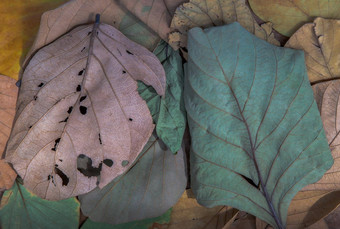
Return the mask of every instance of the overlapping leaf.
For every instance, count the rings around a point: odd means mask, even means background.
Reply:
[[[73,229],[78,227],[79,211],[79,203],[76,198],[72,198],[59,201],[49,201],[41,199],[30,192],[17,182],[11,189],[5,192],[2,198],[0,208],[0,220],[2,228],[23,229],[21,228],[30,229],[42,228],[57,229],[63,228],[68,229]]]
[[[175,204],[182,194],[185,189],[187,180],[186,178],[184,154],[182,150],[179,150],[176,155],[173,155],[160,140],[153,135],[152,136],[137,160],[136,164],[126,173],[112,182],[102,189],[97,188],[88,194],[79,197],[81,204],[82,212],[92,220],[114,224],[119,224],[149,218],[156,217],[162,214]]]
[[[340,19],[340,0],[334,0],[330,1],[326,0],[311,0],[307,1],[303,0],[291,0],[287,1],[277,0],[249,0],[250,5],[255,14],[265,21],[269,21],[273,23],[274,29],[286,36],[290,36],[300,27],[304,24],[308,22],[312,22],[317,16],[332,19]]]
[[[15,113],[15,105],[17,97],[18,90],[15,84],[15,80],[12,79],[6,76],[0,75],[0,190],[4,189],[8,189],[12,186],[17,175],[11,167],[2,159],[4,155],[3,154],[7,141],[9,137],[14,117]]]
[[[186,116],[183,98],[183,75],[182,60],[178,51],[174,51],[166,42],[162,41],[155,50],[154,53],[163,65],[166,75],[166,83],[165,96],[160,97],[152,87],[146,85],[141,82],[138,83],[138,90],[141,96],[147,103],[156,126],[157,134],[170,149],[174,153],[180,149],[186,125]]]
[[[340,41],[336,38],[340,37],[340,20],[329,20],[321,18],[316,18],[314,22],[303,25],[299,30],[295,32],[285,45],[285,47],[304,50],[309,79],[311,83],[313,83],[324,80],[340,78],[340,71],[339,69],[340,61],[339,57],[340,53]]]
[[[6,152],[6,159],[11,162],[18,173],[24,180],[25,186],[40,197],[50,199],[63,199],[88,192],[98,186],[103,187],[128,169],[141,151],[148,140],[154,128],[149,110],[145,102],[138,94],[136,80],[141,80],[148,85],[152,85],[159,94],[164,94],[165,86],[165,77],[164,70],[157,57],[143,47],[131,41],[112,26],[96,23],[97,24],[78,27],[36,53],[23,73],[22,83],[17,105],[17,112],[16,119]],[[87,159],[87,164],[81,162]]]
[[[237,21],[250,32],[263,39],[278,46],[280,42],[276,41],[272,32],[271,24],[264,24],[261,28],[257,23],[253,17],[249,9],[246,5],[244,0],[228,0],[224,1],[218,0],[190,0],[189,2],[184,4],[177,8],[171,23],[171,30],[172,32],[169,36],[169,43],[176,49],[180,47],[187,47],[187,33],[189,29],[196,27],[207,28],[213,26],[217,26],[231,23]]]
[[[277,228],[283,228],[286,224],[288,205],[296,193],[305,185],[316,182],[331,166],[333,161],[324,132],[321,121],[305,69],[303,52],[275,47],[249,33],[236,22],[230,25],[206,29],[194,28],[189,33],[188,47],[189,53],[184,97],[192,139],[191,166],[192,187],[198,201],[205,206],[228,205],[248,212],[264,220]]]
[[[127,223],[115,225],[105,223],[95,222],[89,219],[87,219],[85,223],[81,226],[81,229],[133,229],[148,229],[152,228],[159,229],[158,225],[169,223],[171,215],[172,209],[169,209],[166,213],[158,217],[153,218],[149,219],[139,220],[141,221],[135,221]]]
[[[160,36],[163,40],[167,41],[170,30],[169,25],[170,27],[171,20],[176,9],[181,3],[188,1],[189,0],[116,0],[121,4],[149,27]]]
[[[19,73],[21,61],[28,51],[34,40],[35,35],[38,30],[40,17],[44,11],[52,9],[67,1],[65,0],[32,0],[28,1],[14,0],[2,0],[0,6],[0,13],[2,17],[0,35],[1,38],[0,43],[0,73],[11,77],[12,78],[17,79]]]
[[[116,0],[71,0],[60,7],[44,13],[41,19],[39,31],[29,53],[26,58],[26,62],[33,53],[40,48],[48,44],[77,26],[89,23],[93,23],[95,19],[95,14],[101,14],[101,21],[118,29],[126,36],[130,39],[142,45],[152,51],[157,45],[159,41],[159,36],[155,33],[143,23],[116,2]]]

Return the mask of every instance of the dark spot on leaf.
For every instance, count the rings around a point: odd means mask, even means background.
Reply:
[[[90,33],[89,31],[87,35],[89,35],[93,32],[90,31]]]
[[[135,55],[132,53],[128,50],[125,51],[130,55]]]
[[[64,160],[60,159],[58,160],[61,162]]]
[[[84,51],[86,47],[82,47],[84,48],[80,51],[83,52]]]
[[[87,96],[85,96],[87,95],[83,96],[80,98],[80,102],[81,102],[86,99]]]
[[[129,121],[133,121],[133,119],[131,118],[129,118]]]
[[[35,99],[33,100],[37,100],[38,97],[36,96],[32,97]]]
[[[46,179],[50,180],[51,179],[51,175],[48,175],[48,178]]]
[[[59,175],[59,176],[62,180],[62,186],[67,186],[69,182],[69,178],[66,176],[67,175],[63,173],[60,169],[55,167],[54,170],[57,175]]]
[[[68,117],[66,117],[65,120],[60,121],[59,123],[67,122],[68,121]]]
[[[101,172],[102,168],[102,163],[100,163],[98,167],[93,167],[92,164],[92,159],[83,154],[80,154],[77,159],[77,170],[85,176],[90,177],[95,176],[99,176]]]
[[[81,75],[84,73],[84,69],[80,71],[79,71],[78,75],[80,76]]]
[[[60,138],[59,138],[55,140],[55,144],[54,147],[50,150],[56,151],[58,145],[60,141]]]
[[[58,167],[58,164],[55,164],[55,167]]]
[[[33,127],[31,126],[33,125],[29,126],[29,129]]]
[[[69,115],[72,111],[73,107],[71,106],[70,106],[67,112]]]
[[[122,73],[125,74],[127,72],[123,70]]]
[[[129,161],[127,160],[123,160],[122,163],[123,168],[124,167],[128,165],[129,163]]]
[[[43,83],[41,83],[37,86],[40,87],[41,87],[45,84]]]
[[[257,185],[253,182],[254,181],[245,176],[241,174],[241,175],[248,183],[256,188],[258,188],[258,185]]]
[[[99,141],[101,145],[102,143],[101,136],[99,132],[98,136],[99,134]]]
[[[81,114],[84,115],[87,113],[87,107],[83,106],[80,106],[79,109]]]
[[[81,91],[81,85],[78,85],[76,89],[76,91],[79,91],[77,92]]]
[[[113,161],[110,159],[104,159],[103,162],[106,166],[111,167],[113,165]]]

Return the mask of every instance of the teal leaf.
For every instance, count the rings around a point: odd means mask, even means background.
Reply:
[[[16,181],[11,189],[6,191],[1,199],[0,212],[1,227],[5,229],[21,229],[23,228],[28,229],[45,228],[52,229],[69,228],[71,229],[78,228],[79,218],[79,203],[77,199],[73,198],[57,201],[49,201],[40,198],[30,192],[17,182]]]
[[[236,22],[229,25],[205,29],[195,28],[189,31],[188,48],[188,61],[186,73],[184,97],[192,141],[191,156],[191,178],[193,191],[199,203],[205,206],[228,205],[250,213],[266,221],[276,228],[285,228],[288,207],[295,194],[303,187],[320,179],[331,166],[333,161],[324,132],[320,117],[307,76],[303,52],[274,46],[256,37],[248,32]]]
[[[152,135],[142,152],[132,166],[130,170],[113,181],[102,189],[96,188],[91,192],[79,197],[82,212],[92,220],[98,222],[103,222],[113,224],[120,224],[133,221],[156,217],[163,214],[176,203],[181,196],[185,189],[187,181],[185,163],[185,156],[181,150],[175,155],[170,152],[162,141],[158,139],[155,135]]]
[[[166,75],[166,91],[164,97],[159,96],[151,86],[147,86],[142,82],[138,81],[138,90],[142,98],[146,101],[156,126],[156,130],[157,134],[170,149],[174,153],[180,149],[186,125],[186,115],[183,98],[183,75],[182,60],[178,51],[174,51],[165,41],[161,41],[160,43],[154,51],[155,54],[163,65]]]
[[[172,209],[169,209],[166,213],[158,217],[136,221],[131,222],[122,224],[114,225],[109,224],[105,223],[95,222],[89,219],[86,220],[82,226],[81,229],[128,229],[149,229],[154,224],[165,224],[170,222]]]

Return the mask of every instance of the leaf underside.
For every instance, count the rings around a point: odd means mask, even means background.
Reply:
[[[90,191],[97,186],[103,187],[128,169],[143,148],[152,132],[154,127],[147,105],[137,92],[137,79],[153,86],[159,94],[164,94],[165,86],[165,76],[164,71],[158,59],[145,48],[129,40],[115,28],[104,23],[78,27],[37,52],[24,70],[20,92],[18,99],[16,119],[6,152],[6,159],[13,164],[14,168],[23,179],[25,186],[34,193],[43,198],[57,200],[79,195]]]
[[[105,223],[118,224],[149,218],[156,217],[164,213],[176,203],[185,189],[187,181],[185,163],[185,156],[181,148],[175,156],[155,135],[152,135],[136,162],[129,171],[116,179],[102,189],[97,188],[91,192],[81,196],[79,196],[82,212],[92,220]]]
[[[190,29],[188,43],[189,59],[187,64],[185,90],[184,95],[192,141],[191,158],[191,172],[192,188],[199,203],[205,206],[228,205],[248,212],[268,222],[276,228],[283,228],[286,223],[287,209],[292,198],[305,185],[316,182],[331,166],[333,161],[323,129],[320,117],[307,76],[302,51],[281,48],[273,46],[249,33],[237,23],[203,30],[198,28]]]

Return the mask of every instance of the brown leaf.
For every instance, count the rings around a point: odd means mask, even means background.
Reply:
[[[224,206],[220,206],[212,208],[206,208],[198,204],[191,190],[186,190],[175,206],[173,207],[171,215],[171,220],[169,224],[158,225],[158,229],[221,229],[230,222],[233,222],[239,210]]]
[[[235,220],[231,225],[229,228],[230,229],[256,229],[256,220],[255,216],[252,215],[241,211],[238,215]]]
[[[320,18],[316,18],[313,23],[306,24],[296,31],[288,41],[285,46],[291,48],[304,50],[305,54],[305,59],[308,72],[308,76],[311,83],[313,83],[324,80],[340,78],[340,57],[339,59],[340,51],[340,20],[331,20]]]
[[[9,137],[14,117],[15,111],[15,106],[17,95],[18,90],[15,84],[15,80],[10,78],[6,76],[0,75],[0,129],[1,127],[0,136],[0,190],[7,189],[11,188],[17,175],[13,169],[2,159],[6,144]]]
[[[263,39],[275,45],[279,45],[279,42],[274,38],[274,34],[272,32],[272,27],[271,23],[264,24],[259,26],[252,15],[250,10],[246,5],[244,0],[228,0],[224,1],[218,0],[190,0],[189,2],[184,4],[177,8],[174,16],[171,22],[171,33],[169,36],[169,43],[174,49],[178,49],[180,47],[186,47],[187,43],[187,33],[189,29],[196,27],[207,28],[213,26],[218,26],[234,22],[238,22],[250,32]]]
[[[25,61],[26,63],[31,55],[37,50],[53,41],[59,37],[77,26],[89,23],[93,23],[95,19],[95,14],[101,14],[101,22],[111,25],[118,29],[132,40],[142,45],[152,51],[157,45],[159,41],[159,36],[141,22],[125,9],[115,2],[117,0],[72,0],[53,10],[45,12],[42,16],[39,31],[36,37],[36,39]],[[132,34],[128,35],[129,31],[125,31],[136,25],[137,23],[142,31],[134,29]]]
[[[95,24],[78,27],[37,52],[33,57],[24,71],[17,106],[16,119],[6,153],[6,159],[11,162],[18,173],[24,180],[24,185],[34,193],[43,198],[56,200],[63,199],[89,192],[96,187],[96,182],[101,189],[116,177],[127,170],[143,148],[152,133],[154,126],[149,110],[145,102],[138,94],[136,80],[140,80],[149,85],[153,86],[158,93],[163,95],[165,88],[165,71],[156,56],[143,47],[131,41],[112,26],[105,24]]]
[[[116,0],[124,6],[138,18],[142,21],[162,38],[163,40],[167,41],[170,30],[170,24],[174,13],[177,7],[184,2],[189,0]]]

